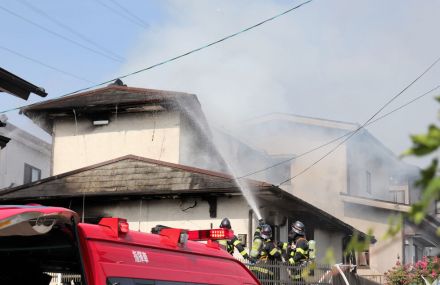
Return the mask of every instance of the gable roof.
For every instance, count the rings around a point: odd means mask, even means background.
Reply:
[[[125,197],[129,196],[154,197],[174,197],[178,195],[230,194],[235,195],[242,195],[232,175],[176,164],[131,155],[127,155],[116,159],[86,167],[13,188],[0,190],[0,203],[23,202],[35,202],[41,200],[51,200],[88,197],[93,197],[101,199],[105,197]],[[280,207],[284,204],[295,217],[304,214],[315,217],[316,222],[322,224],[327,228],[338,229],[348,233],[357,230],[322,210],[294,196],[275,186],[265,182],[248,179],[244,179],[240,181],[246,184],[254,194],[274,207]],[[363,237],[366,234],[359,232]],[[295,205],[292,209],[291,205]]]
[[[160,161],[132,155],[122,157],[72,171],[13,188],[0,191],[0,200],[25,199],[36,199],[90,196],[121,195],[164,195],[184,193],[225,192],[240,192],[232,176],[225,174],[187,166]],[[253,190],[273,187],[268,183],[252,180],[245,181]]]
[[[51,134],[53,119],[58,117],[87,115],[99,113],[115,114],[139,112],[156,112],[168,110],[181,110],[189,112],[194,112],[198,117],[202,116],[204,118],[201,107],[196,95],[182,92],[160,90],[130,87],[123,85],[111,84],[105,87],[97,89],[29,105],[21,108],[20,112],[23,113],[45,130]]]

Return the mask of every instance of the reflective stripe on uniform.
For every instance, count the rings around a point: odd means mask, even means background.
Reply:
[[[250,253],[251,257],[255,258],[259,258],[258,257],[260,253],[260,248],[262,247],[262,243],[263,243],[261,239],[255,239],[252,245],[252,248]]]
[[[277,248],[273,248],[269,253],[271,255],[273,255],[277,253],[278,249]]]
[[[300,253],[304,255],[306,255],[307,251],[301,248],[296,248],[295,251]]]
[[[234,241],[233,244],[235,246],[239,245],[240,243],[241,245],[240,239],[239,241],[238,239]]]

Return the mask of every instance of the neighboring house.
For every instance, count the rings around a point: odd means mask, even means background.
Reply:
[[[0,150],[0,189],[5,188],[12,187],[35,181],[50,176],[51,146],[50,144],[40,139],[9,123],[4,127],[0,127],[0,142],[2,137],[6,137],[10,142]]]
[[[401,161],[365,129],[360,130],[357,134],[334,151],[331,150],[352,132],[358,129],[359,125],[343,122],[285,114],[270,114],[246,122],[235,129],[233,133],[251,144],[254,148],[263,150],[274,159],[282,161],[297,157],[264,172],[267,176],[265,180],[276,185],[280,184],[284,190],[337,217],[346,223],[364,232],[372,229],[378,241],[358,254],[357,258],[359,273],[370,274],[382,273],[393,266],[398,258],[407,262],[420,258],[406,248],[424,238],[430,241],[429,248],[440,248],[440,243],[430,230],[418,229],[417,233],[403,232],[392,240],[384,241],[380,238],[387,232],[389,218],[409,211],[411,202],[417,201],[420,191],[413,186],[418,176],[418,169]]]
[[[179,227],[200,228],[217,227],[223,217],[230,217],[235,231],[242,236],[246,244],[250,245],[255,226],[256,218],[232,177],[227,174],[232,167],[244,171],[273,162],[269,156],[222,132],[216,142],[223,141],[222,151],[216,149],[208,126],[196,96],[188,93],[127,87],[118,81],[110,86],[33,105],[22,109],[23,113],[53,136],[53,176],[38,182],[3,191],[0,197],[4,203],[33,202],[65,206],[83,213],[85,218],[107,215],[115,215],[128,218],[132,225],[146,231],[158,223]],[[257,197],[257,204],[266,221],[273,226],[276,239],[285,241],[290,224],[296,219],[302,219],[307,225],[307,235],[318,242],[318,258],[322,260],[328,246],[334,247],[338,262],[343,260],[344,242],[356,232],[365,237],[363,233],[315,206],[272,185],[261,181],[242,179],[242,183]],[[234,157],[241,161],[231,167],[224,163],[221,151],[227,152],[225,157]]]

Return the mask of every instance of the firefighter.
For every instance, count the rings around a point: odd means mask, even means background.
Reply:
[[[290,232],[288,237],[289,241],[289,245],[287,249],[287,260],[289,264],[294,266],[290,272],[291,278],[299,284],[303,284],[305,282],[304,277],[314,275],[313,266],[308,266],[309,256],[310,251],[309,244],[306,238],[305,233],[305,226],[301,221],[297,221],[292,224]]]
[[[260,225],[256,229],[254,235],[252,247],[250,255],[251,257],[251,261],[262,260],[274,260],[281,261],[282,252],[275,243],[271,240],[272,236],[272,230],[269,224],[264,224],[264,222],[260,222]]]
[[[220,240],[219,242],[232,256],[234,252],[234,248],[238,248],[237,249],[244,259],[249,259],[249,256],[244,246],[238,238],[234,235],[232,239],[228,240]],[[232,229],[231,228],[231,224],[228,218],[224,218],[221,222],[220,224],[220,228]]]
[[[259,261],[257,265],[248,267],[259,279],[266,279],[275,280],[279,278],[279,272],[276,268],[272,268],[271,264],[269,262],[269,266],[265,265],[268,261],[281,261],[281,257],[282,253],[275,243],[271,240],[272,236],[272,230],[269,224],[265,224],[263,220],[260,220],[259,226],[255,230],[252,247],[250,254],[250,260],[251,264],[255,264]]]
[[[297,265],[308,261],[309,257],[309,245],[307,240],[305,236],[305,226],[301,221],[297,221],[291,225],[291,230],[289,233],[289,242],[290,246],[287,248],[287,252],[288,262],[293,265]]]

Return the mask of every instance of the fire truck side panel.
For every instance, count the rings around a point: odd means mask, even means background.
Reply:
[[[133,232],[117,236],[107,228],[99,226],[79,224],[86,245],[85,268],[90,268],[92,272],[87,272],[88,279],[95,282],[88,282],[89,285],[105,284],[107,278],[131,278],[135,279],[198,283],[203,284],[260,284],[242,263],[234,259],[227,253],[220,249],[211,248],[201,243],[188,241],[185,245],[170,244],[165,236]]]

